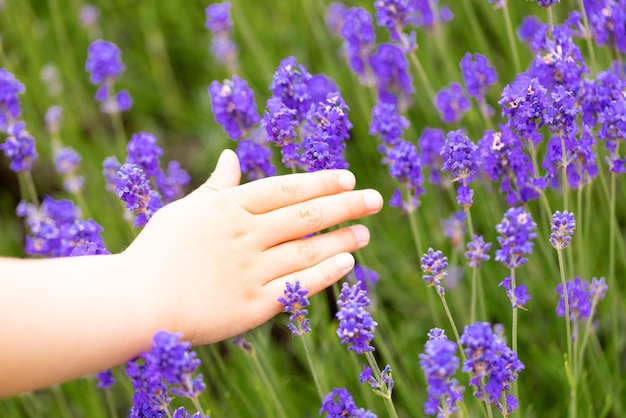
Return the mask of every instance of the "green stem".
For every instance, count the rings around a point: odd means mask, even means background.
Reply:
[[[431,105],[434,106],[434,99],[435,95],[434,90],[419,59],[415,52],[409,54],[409,58],[416,69],[419,77],[420,77],[422,84],[426,91],[427,95],[430,100]]]
[[[198,413],[199,413],[201,417],[205,417],[204,411],[197,397],[192,397],[191,400]]]
[[[70,409],[64,394],[59,385],[54,385],[51,389],[54,397],[61,411],[63,417],[72,417],[73,415]]]
[[[477,267],[473,267],[472,270],[471,294],[470,313],[470,323],[474,323],[476,320],[476,310],[477,288]]]
[[[463,350],[463,348],[460,342],[460,337],[454,320],[452,316],[444,295],[440,295],[440,298],[444,307],[447,316],[456,339],[457,344],[459,348],[460,353],[463,358],[463,362],[467,359]]]
[[[281,402],[277,395],[275,390],[263,368],[258,359],[255,351],[250,356],[258,375],[266,389],[269,393],[276,407],[278,412],[278,416],[286,418],[287,415]]]
[[[382,385],[382,397],[389,416],[392,418],[396,418],[398,417],[392,398],[392,394],[386,385]],[[376,381],[382,383],[382,374],[380,369],[375,358],[372,353],[368,351],[364,353],[367,360],[373,372]]]
[[[518,353],[518,308],[513,306],[512,315],[512,350],[516,353]],[[521,402],[519,402],[519,390],[517,378],[513,383],[513,391],[514,395],[518,400],[520,407],[516,412],[521,416]],[[511,276],[511,291],[513,295],[516,288],[516,283],[515,268],[510,268]]]
[[[39,207],[39,199],[37,194],[35,185],[30,171],[22,171],[18,173],[18,180],[20,183],[20,188],[23,200],[29,201]]]
[[[505,23],[509,45],[509,47],[511,50],[515,71],[517,73],[521,72],[520,60],[512,24],[508,8],[508,1],[504,0],[502,9],[505,16]]]
[[[572,344],[572,337],[570,317],[569,298],[565,278],[565,268],[562,254],[562,250],[557,250],[559,264],[561,284],[563,289],[563,295],[565,307],[566,339],[567,337],[567,359],[565,363],[566,371],[568,375],[572,375],[572,368],[576,369],[575,363],[576,359],[574,358]],[[575,377],[570,383],[570,417],[576,417],[576,400],[577,399],[576,382]]]
[[[566,151],[564,137],[562,134],[560,137],[561,142],[562,156],[562,176],[563,198],[563,208],[566,212],[568,209],[568,198],[569,188],[566,171],[567,167]]]
[[[592,36],[587,14],[584,4],[584,0],[579,0],[580,9],[583,17],[583,21],[585,29],[585,38],[589,52],[593,69],[592,70],[592,74],[598,69],[597,65],[594,45],[592,41]]]
[[[104,389],[105,398],[109,415],[112,418],[118,418],[118,416],[113,395],[111,392],[111,390],[107,388],[108,389]]]
[[[320,401],[324,399],[324,395],[325,393],[321,386],[319,379],[312,360],[308,346],[305,340],[305,334],[300,335],[300,339],[304,348],[308,364],[318,393],[320,397]]]

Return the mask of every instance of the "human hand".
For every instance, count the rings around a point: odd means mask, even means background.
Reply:
[[[183,332],[183,337],[196,345],[209,343],[232,337],[264,323],[282,309],[277,300],[288,282],[299,280],[311,296],[331,285],[350,271],[354,264],[351,252],[363,247],[369,242],[369,232],[364,225],[353,225],[310,237],[304,237],[346,221],[360,218],[378,212],[384,203],[379,193],[373,190],[353,191],[356,181],[353,174],[343,169],[272,177],[240,185],[239,161],[233,151],[226,150],[220,157],[215,171],[206,183],[184,198],[170,204],[158,211],[123,255],[141,267],[143,285],[153,289],[157,299],[154,303],[165,329]]]

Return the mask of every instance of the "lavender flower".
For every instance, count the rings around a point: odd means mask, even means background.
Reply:
[[[182,197],[184,194],[184,188],[190,181],[190,177],[187,171],[181,167],[178,161],[173,160],[168,163],[167,174],[160,170],[156,178],[156,184],[167,203]]]
[[[370,303],[366,293],[356,285],[351,287],[348,283],[344,282],[337,303],[339,309],[335,316],[340,322],[337,330],[337,334],[343,344],[349,345],[348,349],[359,354],[366,352],[370,352],[376,350],[370,344],[374,337],[374,331],[377,324],[371,317],[370,313],[365,309]]]
[[[215,119],[224,129],[231,139],[236,140],[247,134],[256,123],[260,122],[260,118],[258,114],[253,92],[248,86],[246,81],[235,75],[232,80],[225,80],[222,84],[217,81],[213,81],[208,89],[211,98]]]
[[[322,406],[319,412],[320,415],[327,414],[327,418],[342,418],[346,417],[363,418],[377,418],[371,411],[362,409],[357,407],[351,394],[344,388],[335,388],[322,400]]]
[[[468,94],[480,101],[484,101],[488,88],[497,82],[497,77],[494,69],[490,64],[488,58],[481,54],[477,53],[474,54],[466,53],[460,63],[463,78]]]
[[[466,215],[464,211],[457,211],[448,218],[443,220],[442,220],[441,224],[443,229],[444,236],[450,240],[452,248],[459,249],[463,246],[464,242],[466,219]]]
[[[359,375],[359,379],[360,383],[368,383],[375,393],[380,394],[384,396],[389,396],[391,393],[394,385],[394,381],[392,376],[391,369],[390,365],[386,365],[384,369],[381,372],[380,381],[376,379],[373,375],[372,369],[368,366],[364,364],[363,367],[363,371]],[[388,395],[383,395],[386,393]]]
[[[369,135],[379,135],[381,140],[388,146],[392,146],[400,141],[404,130],[409,127],[409,121],[400,113],[395,99],[393,100],[379,100],[378,104],[372,108],[372,120],[369,129]]]
[[[24,122],[19,122],[8,128],[9,137],[0,145],[0,149],[4,152],[5,156],[11,160],[9,168],[16,173],[30,171],[34,162],[38,156],[35,146],[35,139],[26,131]]]
[[[523,256],[533,253],[532,250],[533,245],[532,241],[536,236],[535,230],[537,225],[532,219],[530,214],[521,207],[507,209],[500,224],[496,225],[496,230],[500,235],[497,239],[501,246],[501,249],[495,251],[495,260],[501,262],[507,267],[511,269],[518,267],[524,264],[529,260]]]
[[[115,179],[120,168],[122,164],[113,156],[108,156],[103,162],[103,174],[105,181],[106,189],[110,191],[115,191]]]
[[[355,284],[369,296],[369,289],[373,287],[378,283],[379,279],[379,274],[372,269],[366,266],[357,263],[352,270],[347,278],[350,280],[351,284]]]
[[[591,31],[594,37],[594,41],[600,45],[614,45],[621,53],[626,52],[626,29],[623,28],[626,21],[626,13],[623,6],[623,1],[605,0],[584,0],[583,4],[591,27]]]
[[[460,181],[466,186],[475,176],[480,165],[477,152],[478,147],[472,142],[470,138],[463,134],[462,130],[455,131],[451,131],[447,134],[445,143],[441,150],[440,154],[443,158],[443,164],[442,169],[450,171],[453,176],[453,181]]]
[[[426,126],[418,140],[418,144],[421,152],[421,158],[422,166],[430,171],[429,182],[433,184],[443,185],[441,170],[443,163],[440,152],[445,143],[445,136],[443,130],[427,127]]]
[[[8,129],[12,126],[14,121],[21,115],[21,109],[18,95],[24,93],[25,89],[24,85],[17,80],[13,74],[9,72],[4,68],[0,68],[0,132],[8,132]]]
[[[46,129],[48,133],[54,135],[58,133],[60,129],[63,112],[60,106],[55,105],[48,108],[44,117]]]
[[[297,119],[301,120],[309,109],[311,104],[312,98],[309,89],[309,84],[312,81],[313,77],[302,64],[297,64],[295,57],[291,56],[282,60],[274,74],[270,89],[275,97],[279,98],[284,105],[291,109],[297,111]]]
[[[220,3],[215,3],[210,5],[205,9],[206,19],[205,27],[212,33],[211,48],[211,52],[218,62],[228,67],[234,73],[238,66],[237,58],[238,52],[237,46],[232,38],[233,26],[233,22],[231,16],[231,3],[227,1]]]
[[[333,2],[328,5],[327,11],[325,17],[325,22],[326,26],[335,37],[341,37],[341,30],[344,23],[344,16],[348,9],[342,2]]]
[[[84,181],[83,177],[77,174],[78,167],[81,161],[81,157],[72,147],[66,147],[55,152],[54,162],[56,171],[64,176],[64,181],[63,186],[65,190],[71,193],[77,193],[81,191],[83,186]]]
[[[403,32],[405,28],[412,22],[412,15],[414,15],[416,11],[415,2],[410,2],[398,0],[377,0],[373,3],[376,10],[375,15],[379,26],[386,27],[391,35],[391,39],[403,42],[406,36]]]
[[[476,388],[473,396],[488,403],[494,403],[503,415],[507,416],[517,408],[517,401],[512,395],[508,394],[504,397],[506,391],[510,390],[512,382],[516,380],[524,366],[514,351],[507,347],[505,343],[494,334],[489,323],[483,322],[476,322],[466,327],[460,338],[460,343],[465,346],[464,351],[467,358],[463,365],[462,370],[471,374],[469,383]],[[504,404],[501,399],[507,399]]]
[[[513,206],[538,198],[541,190],[545,187],[544,179],[535,179],[533,173],[534,169],[530,158],[525,151],[526,148],[518,135],[514,134],[508,126],[502,125],[500,131],[486,131],[478,144],[482,171],[493,181],[502,180],[499,190],[503,193],[508,204]]]
[[[16,211],[18,216],[25,218],[25,223],[29,233],[26,238],[26,253],[47,257],[62,257],[87,254],[108,254],[101,235],[102,227],[92,220],[83,220],[80,216],[80,210],[69,200],[56,200],[49,196],[45,196],[39,207],[23,202],[19,204]]]
[[[149,210],[149,204],[153,197],[149,181],[141,167],[136,164],[130,163],[124,163],[120,168],[114,181],[115,185],[115,191],[119,198],[126,204],[126,208],[131,212],[136,212],[135,226],[144,226],[147,222],[151,214]]]
[[[468,260],[468,265],[473,268],[477,268],[481,266],[482,262],[487,260],[490,258],[488,254],[491,248],[492,243],[484,241],[483,235],[474,235],[472,241],[467,243],[467,247],[468,251],[465,252],[465,256]]]
[[[96,377],[98,381],[97,386],[98,388],[107,389],[111,387],[116,381],[112,374],[112,370],[105,370],[107,371],[100,372],[96,374]]]
[[[525,43],[530,44],[533,39],[535,35],[544,24],[540,20],[537,16],[533,15],[527,15],[522,18],[522,22],[517,30],[517,35],[520,40]]]
[[[129,412],[129,418],[158,417],[166,416],[165,411],[172,400],[168,393],[168,389],[161,376],[159,370],[154,367],[148,367],[142,355],[126,363],[126,374],[130,378],[133,391],[132,400],[132,405]]]
[[[561,0],[536,0],[539,6],[546,8],[550,7],[552,4],[561,2],[559,1]]]
[[[439,6],[439,0],[416,0],[415,2],[416,14],[413,19],[414,25],[419,27],[432,28],[437,25],[453,20],[453,14],[447,6]]]
[[[375,53],[370,56],[370,62],[377,84],[378,89],[381,94],[389,94],[398,97],[398,106],[401,110],[407,105],[414,90],[411,74],[408,69],[408,62],[403,52],[396,44],[384,43],[379,45]]]
[[[461,184],[457,191],[457,202],[464,207],[469,207],[472,203],[473,192],[468,186],[476,174],[480,164],[477,151],[478,147],[473,143],[469,137],[465,136],[461,130],[448,132],[445,143],[440,153],[443,158],[443,164],[442,169],[450,171],[453,176],[452,181],[460,181]]]
[[[568,246],[575,228],[576,228],[576,222],[574,216],[574,214],[567,211],[562,212],[556,211],[552,216],[550,242],[555,249],[559,251],[564,249]]]
[[[511,302],[512,308],[516,309],[518,308],[525,309],[525,305],[531,298],[527,293],[527,287],[523,284],[519,285],[514,288],[511,287],[512,281],[512,277],[508,275],[503,281],[498,284],[505,289],[507,296]]]
[[[389,172],[392,178],[397,179],[409,191],[412,196],[417,197],[424,192],[421,186],[424,181],[421,170],[421,161],[417,151],[417,146],[407,141],[401,140],[392,147],[387,156],[387,160],[389,165]]]
[[[121,59],[121,51],[114,43],[102,40],[97,40],[90,44],[88,51],[88,58],[86,64],[86,69],[90,74],[90,81],[94,84],[101,84],[107,82],[107,80],[116,80],[125,69],[125,67]]]
[[[343,15],[343,23],[341,27],[341,34],[345,41],[343,47],[351,69],[360,77],[362,81],[367,81],[366,79],[369,72],[368,68],[369,64],[368,60],[374,47],[375,41],[375,33],[371,15],[365,9],[358,7],[353,7],[346,10]]]
[[[85,68],[90,74],[90,82],[100,86],[95,95],[96,100],[102,103],[102,110],[106,113],[113,113],[129,109],[132,104],[132,100],[128,91],[122,91],[116,94],[113,88],[114,83],[125,69],[125,67],[121,59],[121,51],[114,43],[102,40],[96,40],[89,45],[88,50],[88,57]]]
[[[542,121],[543,112],[546,107],[547,95],[547,90],[539,82],[537,78],[531,78],[526,75],[522,74],[517,76],[514,81],[504,87],[499,103],[502,107],[502,116],[508,117],[508,123],[512,129],[522,137],[531,139],[536,143],[540,141],[541,137],[537,131],[539,125]]]
[[[79,12],[79,21],[81,26],[86,29],[91,29],[97,27],[100,17],[100,12],[97,6],[90,4],[84,4],[81,8]]]
[[[278,300],[283,306],[284,312],[290,313],[290,322],[287,326],[294,336],[299,336],[311,331],[309,324],[310,320],[307,318],[308,312],[306,308],[310,303],[306,295],[309,293],[307,289],[302,288],[299,281],[297,281],[293,284],[287,282],[284,292],[284,296],[279,297]]]
[[[443,122],[448,123],[454,123],[459,122],[462,118],[463,114],[471,108],[471,104],[469,100],[465,95],[462,86],[456,82],[452,82],[449,86],[441,89],[435,96],[435,104],[441,116]]]
[[[146,369],[155,371],[170,387],[170,392],[175,395],[191,398],[197,398],[205,388],[201,373],[194,377],[192,376],[197,370],[201,362],[197,357],[196,353],[190,350],[191,343],[180,341],[181,333],[174,334],[164,331],[159,331],[154,335],[150,351],[146,353],[143,353]]]
[[[573,322],[578,322],[587,320],[593,313],[598,302],[603,299],[608,288],[604,278],[599,279],[593,278],[591,283],[576,276],[573,280],[566,282],[567,295],[569,306],[569,320]],[[558,284],[556,288],[556,292],[559,296],[559,301],[555,311],[559,317],[565,317],[565,297],[562,284]],[[574,340],[577,337],[573,335]]]
[[[435,286],[437,293],[441,296],[445,295],[445,290],[442,285],[442,280],[446,278],[447,274],[446,268],[448,267],[448,258],[442,255],[444,254],[440,250],[435,251],[431,248],[429,248],[427,253],[421,258],[421,268],[425,274],[422,278],[430,283],[428,286]]]
[[[435,338],[431,338],[425,343],[424,353],[419,355],[420,365],[424,372],[428,386],[428,398],[424,405],[424,413],[428,415],[447,416],[454,414],[458,411],[457,403],[463,401],[463,394],[464,388],[460,386],[457,379],[453,378],[459,366],[459,360],[455,353],[457,348],[456,344],[448,340],[438,328],[435,332],[431,331],[428,336],[432,333]]]

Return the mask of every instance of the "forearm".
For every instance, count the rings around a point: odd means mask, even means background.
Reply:
[[[116,255],[77,257],[66,259],[26,260],[0,258],[0,330],[2,337],[0,348],[0,397],[49,385],[103,370],[122,363],[148,348],[152,335],[164,325],[159,315],[157,295],[152,292],[156,287],[148,285],[144,275],[136,270],[141,267],[127,261],[123,254]]]

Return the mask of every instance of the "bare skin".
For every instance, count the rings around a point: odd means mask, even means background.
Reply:
[[[240,185],[239,161],[233,151],[225,151],[221,156],[215,171],[205,184],[184,198],[159,210],[128,248],[120,254],[52,259],[27,259],[0,258],[0,329],[3,333],[0,348],[0,397],[40,388],[110,368],[123,363],[149,347],[152,336],[159,330],[180,332],[195,345],[208,344],[232,337],[262,324],[282,310],[277,300],[288,282],[301,281],[312,296],[340,279],[352,269],[355,261],[350,253],[368,244],[369,232],[364,225],[353,225],[303,239],[303,237],[341,223],[377,213],[382,208],[382,197],[374,190],[353,191],[356,181],[352,173],[342,170],[280,176]]]

